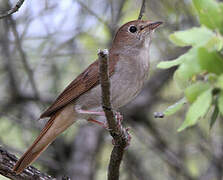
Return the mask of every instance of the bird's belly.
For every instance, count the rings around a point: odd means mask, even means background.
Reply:
[[[125,105],[135,98],[141,90],[146,79],[148,74],[148,70],[143,72],[144,73],[138,74],[136,72],[132,72],[126,71],[122,73],[115,73],[111,76],[110,81],[110,91],[111,97],[110,95],[112,106],[115,110]],[[77,101],[76,100],[75,105],[78,105],[80,108],[88,110],[95,110],[99,111],[102,110],[101,105],[101,86],[100,84],[95,87],[89,91],[79,97]]]
[[[143,86],[143,81],[132,80],[124,79],[123,78],[117,79],[116,76],[113,76],[110,81],[111,85],[110,89],[112,106],[115,110],[125,105],[136,97],[141,90]],[[101,108],[101,85],[97,85],[96,87],[92,89],[88,92],[80,97],[78,99],[75,103],[75,105],[77,105],[83,109],[90,110],[100,110]]]
[[[138,95],[142,88],[144,83],[144,80],[140,79],[140,80],[135,77],[130,76],[126,76],[126,78],[121,77],[119,78],[114,76],[114,77],[111,78],[111,101],[113,108],[117,109],[125,105],[135,98]]]

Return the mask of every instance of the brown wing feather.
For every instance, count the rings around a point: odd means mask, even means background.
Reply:
[[[68,104],[72,102],[82,94],[86,92],[92,88],[93,87],[99,84],[99,71],[98,60],[93,63],[82,73],[66,87],[64,91],[63,91],[49,108],[44,112],[42,114],[40,117],[40,118],[49,117],[53,115],[56,112]],[[114,56],[113,56],[112,60],[109,60],[109,76],[111,76],[113,74],[115,66],[116,63],[118,58],[117,57],[118,55]]]

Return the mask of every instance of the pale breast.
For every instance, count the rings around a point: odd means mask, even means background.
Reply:
[[[117,73],[114,74],[111,79],[111,101],[113,105],[114,109],[115,107],[116,109],[125,105],[135,98],[139,93],[143,87],[148,75],[149,66],[149,62],[148,59],[144,59],[149,57],[145,56],[142,59],[139,55],[138,57],[129,57],[132,59],[124,60],[120,61],[117,65]]]
[[[110,80],[111,86],[111,102],[114,109],[117,109],[125,105],[135,98],[141,90],[144,84],[146,79],[147,79],[149,67],[149,60],[147,54],[147,52],[144,53],[137,56],[120,57],[120,61],[116,64],[115,71]],[[75,104],[84,109],[99,110],[101,110],[101,87],[102,86],[98,85],[86,93],[82,95],[76,100]]]

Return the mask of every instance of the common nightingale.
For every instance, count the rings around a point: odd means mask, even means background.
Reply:
[[[22,172],[25,168],[38,158],[43,151],[48,147],[48,145],[54,141],[56,137],[64,131],[75,122],[79,119],[86,119],[86,120],[103,124],[106,121],[104,115],[101,105],[101,88],[99,80],[99,64],[98,60],[92,63],[92,64],[67,86],[54,102],[39,118],[50,118],[42,130],[40,134],[34,142],[24,154],[17,162],[13,170],[18,174]],[[111,96],[111,103],[114,110],[116,110],[125,105],[135,98],[142,88],[147,78],[149,69],[149,51],[152,33],[163,22],[155,22],[140,20],[135,20],[127,23],[120,27],[115,36],[109,52],[108,60],[109,64],[109,74],[111,86],[110,88]]]

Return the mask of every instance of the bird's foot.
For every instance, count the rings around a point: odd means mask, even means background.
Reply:
[[[127,141],[125,148],[126,150],[130,144],[132,136],[131,138],[131,135],[129,133],[130,128],[125,128],[124,131],[123,136]],[[115,145],[116,145],[115,141],[116,140],[112,139],[112,144]]]
[[[125,131],[125,137],[127,140],[127,144],[125,148],[126,150],[130,144],[132,138],[129,132],[130,130],[130,128],[126,128]]]
[[[121,132],[123,128],[122,126],[123,116],[120,114],[121,113],[116,111],[115,114],[115,118],[117,122],[117,127]]]

